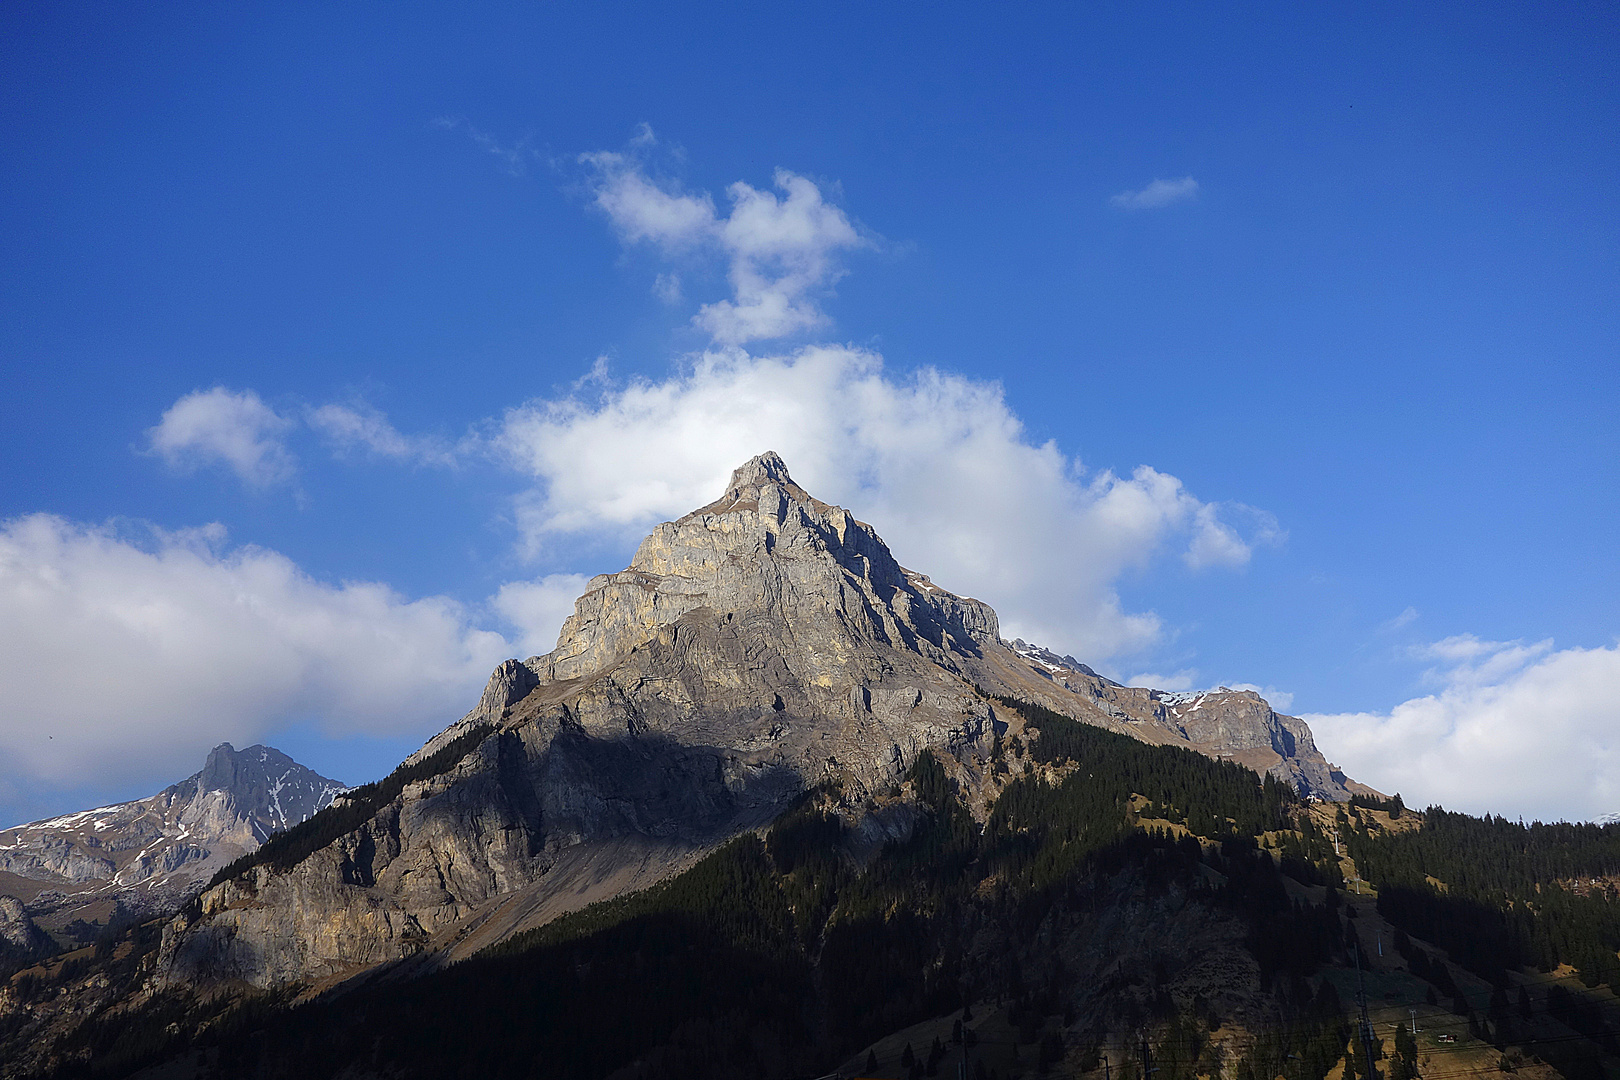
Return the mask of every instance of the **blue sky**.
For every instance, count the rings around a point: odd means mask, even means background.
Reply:
[[[775,447],[807,486],[874,521],[903,561],[996,605],[1007,625],[1122,678],[1175,688],[1251,684],[1310,721],[1330,759],[1411,801],[1552,818],[1620,811],[1620,559],[1620,216],[1616,209],[1619,14],[1601,5],[1203,5],[980,6],[707,5],[603,11],[599,5],[51,5],[16,13],[0,33],[0,518],[0,818],[8,822],[148,792],[196,769],[215,741],[266,741],[348,783],[373,778],[470,705],[496,660],[546,649],[581,577],[622,567],[646,526],[708,500],[733,464]]]

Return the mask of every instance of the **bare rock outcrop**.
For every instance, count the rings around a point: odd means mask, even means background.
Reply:
[[[55,947],[49,936],[35,924],[20,901],[10,896],[0,895],[0,971],[55,952]]]

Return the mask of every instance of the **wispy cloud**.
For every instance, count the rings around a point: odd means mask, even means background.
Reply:
[[[457,448],[433,436],[408,436],[398,431],[383,413],[363,403],[352,405],[328,404],[309,410],[307,417],[310,427],[322,434],[340,455],[361,448],[377,456],[426,464],[453,465],[458,459]]]
[[[715,251],[726,260],[732,297],[703,304],[692,322],[721,346],[784,337],[827,324],[819,302],[844,271],[837,254],[870,244],[841,209],[827,202],[818,184],[785,168],[774,171],[772,192],[739,181],[726,188],[730,211],[722,215],[709,193],[687,191],[676,182],[651,176],[640,148],[654,141],[646,127],[628,152],[591,152],[578,158],[589,171],[593,204],[607,215],[624,244],[651,244],[668,257]],[[668,303],[680,301],[680,277],[661,273],[653,291]]]
[[[1121,192],[1110,199],[1111,204],[1121,209],[1134,210],[1156,209],[1196,198],[1200,190],[1198,182],[1190,176],[1174,180],[1156,179],[1140,190]]]
[[[1417,620],[1421,615],[1415,607],[1408,606],[1400,613],[1383,624],[1380,629],[1386,632],[1402,629]]]
[[[533,136],[526,134],[514,142],[505,142],[492,133],[478,129],[462,117],[438,117],[433,122],[434,126],[449,131],[463,130],[473,143],[499,160],[508,174],[514,176],[524,176],[532,164],[544,159],[533,143]]]
[[[336,457],[347,457],[361,451],[372,456],[427,465],[452,466],[479,449],[478,435],[469,434],[456,444],[434,435],[409,435],[398,431],[384,414],[364,402],[299,407],[295,405],[284,414],[271,409],[253,390],[235,391],[219,387],[185,394],[164,412],[159,423],[147,431],[147,452],[163,459],[173,468],[188,473],[208,466],[223,466],[252,487],[262,488],[294,481],[299,463],[287,445],[290,438],[306,429],[320,435]],[[593,371],[598,378],[605,377],[605,360]]]
[[[675,305],[681,303],[684,298],[680,274],[674,272],[660,272],[655,278],[652,291],[664,304]]]
[[[296,421],[278,414],[252,390],[234,391],[218,386],[184,395],[163,413],[159,423],[147,431],[148,451],[164,459],[172,468],[187,472],[214,465],[224,466],[250,486],[266,487],[291,481],[296,473],[296,461],[284,443],[286,434]]]
[[[1169,691],[1188,691],[1198,685],[1199,673],[1197,669],[1188,668],[1165,674],[1150,672],[1145,672],[1130,676],[1124,683],[1129,686]]]

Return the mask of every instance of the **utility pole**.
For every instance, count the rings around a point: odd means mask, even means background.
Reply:
[[[1360,1037],[1363,1045],[1367,1080],[1380,1080],[1380,1075],[1374,1066],[1373,1047],[1374,1032],[1369,1017],[1358,944],[1354,948],[1354,952],[1358,982],[1357,1002],[1358,1000]]]

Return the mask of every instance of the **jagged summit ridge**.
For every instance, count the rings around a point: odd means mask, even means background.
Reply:
[[[816,623],[832,611],[850,618],[855,638],[902,645],[949,666],[953,643],[1000,640],[994,613],[986,604],[954,597],[932,586],[926,576],[903,570],[874,530],[843,509],[815,499],[794,482],[780,456],[768,451],[736,469],[722,498],[677,520],[659,525],[644,539],[626,571],[594,577],[561,630],[557,649],[528,663],[539,678],[552,680],[576,678],[603,670],[657,630],[695,611],[742,612],[799,623]]]
[[[776,451],[766,451],[735,469],[724,493],[715,501],[688,514],[687,518],[705,514],[715,514],[758,509],[767,488],[774,488],[791,498],[824,511],[831,508],[814,498],[792,480],[785,462]]]

